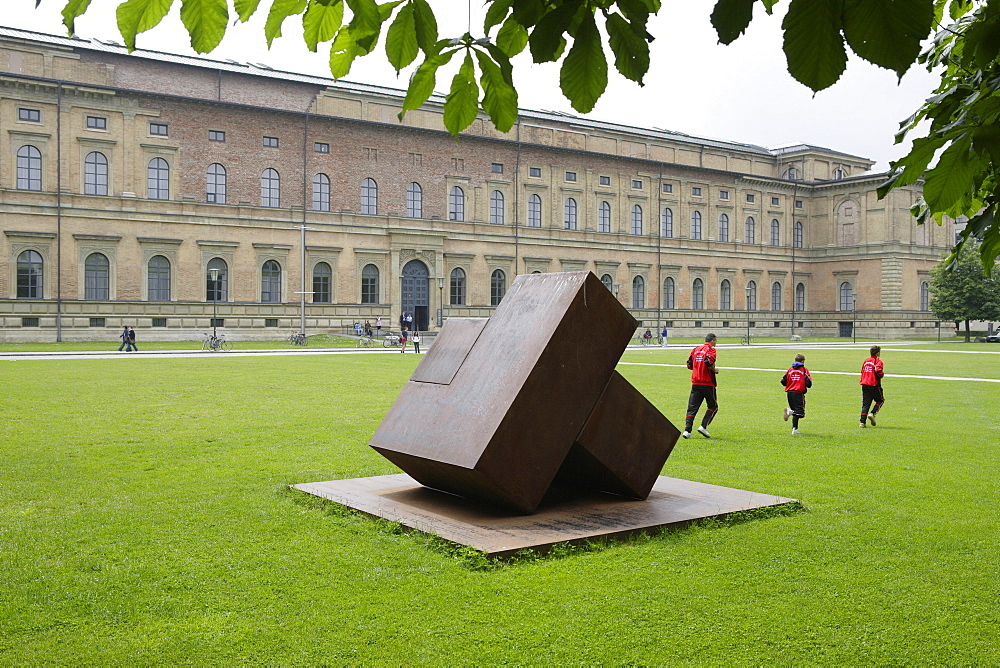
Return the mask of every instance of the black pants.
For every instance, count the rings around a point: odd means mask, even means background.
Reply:
[[[806,402],[804,393],[796,392],[786,392],[787,400],[789,407],[792,411],[792,420],[793,428],[797,428],[799,419],[805,417],[805,410]]]
[[[686,417],[685,430],[691,433],[696,415],[703,401],[706,403],[707,409],[702,421],[702,426],[707,428],[714,418],[718,411],[718,406],[715,387],[706,385],[692,385]]]
[[[860,419],[861,423],[864,424],[869,413],[870,406],[874,403],[874,407],[871,411],[871,415],[876,415],[884,403],[884,394],[881,386],[861,385],[863,395]]]

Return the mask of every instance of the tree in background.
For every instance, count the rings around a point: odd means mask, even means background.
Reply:
[[[123,0],[116,9],[118,27],[129,49],[135,49],[137,35],[156,26],[177,1],[195,52],[210,53],[222,40],[231,16],[242,22],[268,6],[264,35],[269,46],[288,17],[301,14],[305,41],[311,51],[330,42],[330,71],[336,79],[348,74],[355,59],[374,52],[384,29],[384,55],[397,72],[413,66],[400,117],[424,104],[434,91],[438,71],[459,56],[444,106],[444,125],[456,138],[483,110],[500,131],[507,132],[517,120],[518,100],[511,59],[527,48],[534,63],[561,62],[559,87],[577,112],[589,113],[606,89],[608,78],[606,43],[619,73],[642,86],[650,61],[648,21],[661,10],[661,0],[489,0],[481,36],[441,37],[429,0],[395,0],[379,4],[375,0]],[[965,242],[978,239],[982,265],[990,273],[1000,252],[1000,229],[996,222],[1000,199],[1000,0],[791,0],[783,22],[783,47],[791,76],[816,92],[833,85],[846,69],[848,47],[862,59],[902,75],[916,62],[942,75],[936,94],[902,124],[897,143],[929,120],[928,135],[914,139],[910,154],[893,163],[890,178],[879,189],[880,198],[893,188],[925,180],[923,197],[911,209],[919,224],[964,216],[970,219],[948,261],[954,265]],[[757,1],[769,15],[779,0],[717,0],[711,19],[722,43],[733,43],[749,26]],[[71,35],[76,18],[87,11],[91,0],[65,0],[63,18]],[[453,12],[456,2],[438,4]],[[933,37],[921,54],[921,41]]]
[[[950,258],[942,261],[932,270],[930,288],[931,296],[929,307],[939,319],[965,323],[965,341],[970,342],[970,321],[975,320],[991,321],[1000,319],[1000,277],[986,275],[977,255],[978,250],[973,243],[966,245],[951,268]]]

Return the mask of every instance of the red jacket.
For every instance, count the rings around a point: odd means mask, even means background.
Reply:
[[[716,386],[715,373],[716,350],[714,346],[707,343],[695,348],[689,356],[687,363],[687,367],[692,370],[691,381],[693,385],[701,385]]]
[[[789,392],[806,393],[807,389],[812,386],[811,376],[807,368],[803,365],[798,367],[794,366],[786,371],[780,382],[785,386],[785,391]]]
[[[879,386],[882,378],[884,374],[883,369],[883,363],[881,359],[876,357],[869,357],[863,364],[861,374],[860,384],[871,386]]]

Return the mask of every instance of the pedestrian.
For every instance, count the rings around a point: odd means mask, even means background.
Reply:
[[[382,327],[382,321],[381,316],[377,316],[375,325],[376,329],[376,333],[380,336],[380,331]]]
[[[413,322],[413,317],[412,313],[406,313],[406,320],[405,325],[408,330],[414,331]]]
[[[134,329],[130,326],[128,329],[128,340],[132,350],[136,351],[139,350],[136,344],[136,337]],[[129,353],[131,350],[127,350]]]
[[[407,343],[408,334],[408,330],[404,326],[401,332],[400,344],[401,346],[401,353],[405,352],[405,348]]]
[[[420,336],[418,331],[414,331],[413,336],[413,341],[414,351],[416,354],[420,354]]]
[[[400,329],[401,331],[405,328],[406,324],[406,312],[401,312],[401,314],[399,320]]]
[[[785,422],[792,416],[792,435],[799,435],[798,426],[799,420],[805,417],[805,395],[808,388],[812,387],[811,375],[805,364],[805,355],[797,354],[791,367],[785,373],[780,381],[785,388],[788,405],[784,410],[784,418]]]
[[[372,328],[370,321],[366,320],[364,326],[364,335],[368,338],[372,338],[373,333]]]
[[[362,334],[362,327],[360,323],[361,322],[355,321],[354,325],[353,326],[357,336],[360,337]]]
[[[695,418],[703,401],[706,403],[706,412],[697,431],[706,438],[712,437],[707,429],[718,412],[718,406],[716,388],[716,381],[717,369],[715,365],[717,356],[715,347],[717,338],[714,333],[710,333],[705,336],[705,343],[693,349],[687,361],[687,367],[692,370],[691,382],[692,386],[689,398],[684,431],[681,435],[685,439],[690,439]]]
[[[862,428],[866,427],[866,420],[873,426],[877,426],[875,417],[884,403],[884,394],[882,386],[882,380],[884,373],[884,367],[880,356],[881,346],[871,346],[870,351],[870,357],[863,362],[860,381],[862,392],[862,406],[859,426]],[[874,407],[869,414],[869,408],[874,402]]]
[[[665,348],[668,347],[668,330],[665,324],[661,332],[661,346]]]
[[[118,349],[119,352],[127,347],[127,352],[131,352],[131,344],[129,338],[129,330],[128,326],[123,326],[123,332],[118,336],[123,341]]]
[[[643,341],[644,345],[649,345],[650,341],[651,343],[652,336],[650,328],[647,328],[643,335]]]

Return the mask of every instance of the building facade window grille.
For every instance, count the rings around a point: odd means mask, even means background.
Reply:
[[[228,267],[226,262],[221,258],[216,257],[209,261],[206,268],[206,301],[213,302],[224,302],[228,301]],[[213,280],[213,270],[217,270],[217,279]]]
[[[643,214],[642,207],[637,204],[632,206],[631,215],[631,233],[634,235],[643,235]]]
[[[780,246],[780,222],[776,219],[771,220],[771,246]]]
[[[747,286],[746,309],[751,311],[757,309],[757,285],[755,281],[750,281]]]
[[[795,303],[796,311],[804,311],[806,306],[806,286],[801,282],[796,285],[795,292]]]
[[[503,225],[505,221],[505,201],[503,193],[498,190],[493,190],[490,196],[490,205],[489,222],[493,225]]]
[[[854,297],[853,288],[850,283],[845,281],[840,284],[839,294],[840,298],[840,311],[849,311],[853,310],[853,305]]]
[[[464,270],[460,268],[454,268],[450,275],[450,282],[449,303],[453,306],[463,306],[466,302],[466,274]]]
[[[148,164],[147,171],[147,196],[150,199],[163,200],[168,200],[170,195],[169,180],[169,165],[165,159],[157,157],[152,159]]]
[[[209,203],[226,203],[227,193],[227,173],[225,167],[219,163],[214,163],[208,166],[206,173],[206,201]]]
[[[100,152],[92,152],[87,154],[84,165],[84,193],[90,195],[108,195],[108,162],[106,156]]]
[[[793,231],[793,244],[795,248],[802,248],[804,240],[803,228],[803,224],[799,221],[794,224]]]
[[[170,301],[171,275],[171,269],[169,260],[164,256],[160,255],[156,255],[150,258],[147,267],[147,301]]]
[[[21,252],[17,258],[16,294],[17,298],[32,299],[43,299],[43,258],[37,251],[29,249]]]
[[[783,306],[783,292],[781,282],[775,282],[772,284],[771,295],[771,310],[782,310]]]
[[[101,253],[94,252],[88,255],[85,261],[85,270],[84,274],[85,284],[85,300],[110,300],[110,264],[108,258]]]
[[[498,306],[502,300],[506,292],[506,275],[501,269],[495,269],[491,275],[491,306]]]
[[[412,218],[423,218],[422,205],[422,188],[418,182],[412,182],[407,185],[406,195],[407,217]]]
[[[450,189],[449,196],[449,220],[461,222],[465,220],[465,194],[463,189],[458,186],[454,186]]]
[[[645,288],[644,279],[640,276],[634,276],[632,283],[632,308],[636,308],[638,309],[645,308]]]
[[[920,283],[919,310],[921,311],[929,311],[929,286],[928,282],[924,281]]]
[[[732,290],[731,283],[728,279],[724,279],[720,285],[720,310],[731,310],[732,306]]]
[[[319,262],[314,266],[313,275],[312,299],[313,303],[332,303],[332,268],[327,262]]]
[[[609,233],[611,230],[611,209],[610,204],[606,201],[602,201],[598,210],[598,232]]]
[[[361,293],[361,304],[375,304],[379,303],[379,294],[380,290],[379,281],[379,270],[375,265],[367,264],[362,270]]]
[[[702,239],[702,214],[695,210],[691,215],[691,239],[698,240]]]
[[[719,241],[728,242],[730,237],[729,222],[729,218],[727,214],[721,214],[719,218]]]
[[[541,227],[542,209],[542,202],[541,197],[537,194],[533,194],[529,197],[528,204],[528,227]]]
[[[366,178],[362,181],[360,194],[361,200],[361,214],[376,215],[378,207],[378,187],[376,181],[371,178]]]
[[[41,152],[33,145],[24,145],[16,152],[17,174],[16,179],[17,189],[24,190],[40,191],[42,187],[42,167]]]
[[[664,280],[663,287],[663,309],[676,309],[676,290],[675,281],[672,277],[668,277]]]
[[[261,206],[265,207],[274,208],[280,207],[280,175],[274,168],[267,168],[262,173],[260,182],[261,192]]]
[[[671,208],[667,207],[663,209],[661,217],[661,236],[665,238],[673,238],[674,234],[673,223],[673,213]]]
[[[704,281],[700,278],[696,278],[692,284],[692,308],[698,310],[704,309]]]
[[[577,230],[577,201],[573,198],[566,198],[564,205],[564,229],[569,230]]]
[[[330,211],[330,180],[328,176],[322,173],[318,173],[313,177],[312,184],[312,209],[318,211]]]
[[[750,244],[756,243],[755,238],[755,219],[751,216],[746,219],[745,226],[745,243]]]
[[[606,273],[601,276],[601,282],[609,291],[613,291],[613,277],[609,274]]]

